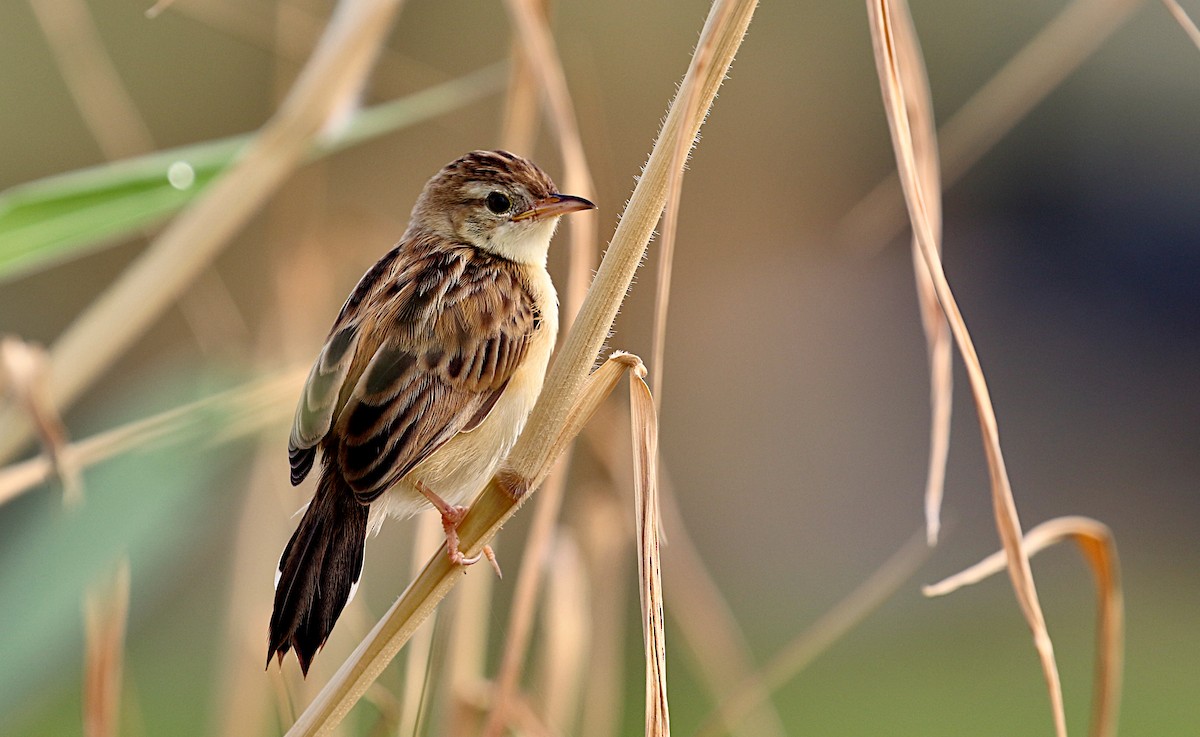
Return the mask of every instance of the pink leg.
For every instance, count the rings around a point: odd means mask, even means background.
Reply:
[[[452,564],[467,566],[475,564],[485,557],[490,562],[498,577],[503,576],[494,552],[490,546],[484,546],[480,554],[470,557],[465,556],[459,548],[459,539],[457,528],[468,511],[467,507],[450,505],[421,481],[416,481],[415,485],[418,491],[428,499],[439,512],[442,518],[442,523],[447,542],[448,555]]]

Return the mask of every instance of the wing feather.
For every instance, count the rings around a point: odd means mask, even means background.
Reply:
[[[368,338],[360,347],[360,374],[347,376],[346,383],[353,382],[327,441],[345,478],[361,502],[370,502],[460,432],[472,431],[487,417],[527,352],[530,340],[538,328],[532,295],[516,264],[465,248],[429,256],[399,271],[397,288],[379,290],[389,297],[381,318],[371,325],[372,337],[380,337],[373,354],[366,356],[364,348],[377,342]]]

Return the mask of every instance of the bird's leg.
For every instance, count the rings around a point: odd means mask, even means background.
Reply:
[[[495,554],[490,545],[485,545],[479,554],[469,557],[464,555],[459,548],[459,538],[457,529],[468,511],[468,507],[459,505],[450,505],[423,482],[418,480],[415,484],[416,489],[431,502],[441,515],[443,529],[446,537],[448,553],[451,563],[464,566],[473,565],[485,557],[490,562],[498,577],[502,577],[502,573]]]

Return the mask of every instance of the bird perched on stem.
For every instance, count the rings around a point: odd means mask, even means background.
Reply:
[[[466,510],[462,506],[480,491],[514,443],[540,391],[558,327],[557,295],[545,266],[550,241],[561,215],[596,207],[586,199],[558,193],[551,179],[534,163],[505,151],[474,151],[447,165],[425,185],[399,244],[368,270],[345,302],[305,383],[288,443],[292,484],[300,484],[320,454],[321,466],[316,491],[279,561],[267,661],[294,648],[304,674],[354,592],[362,570],[365,539],[387,516],[408,517],[431,503],[441,512],[451,562],[466,565],[476,562],[459,551],[456,528]]]

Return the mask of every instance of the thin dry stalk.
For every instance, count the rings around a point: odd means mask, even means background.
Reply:
[[[670,543],[664,550],[665,584],[672,592],[668,613],[696,662],[698,673],[714,699],[718,702],[737,690],[759,684],[748,644],[727,602],[703,561],[684,523],[666,469],[660,466],[659,472],[665,534]],[[723,729],[732,734],[747,737],[784,737],[786,731],[765,687],[753,696],[754,708],[734,721],[722,722]]]
[[[151,151],[154,147],[152,137],[102,43],[87,5],[83,0],[28,0],[44,33],[67,88],[86,125],[107,159],[119,159]]]
[[[519,681],[531,637],[543,572],[542,562],[547,558],[559,515],[566,485],[567,465],[564,459],[557,463],[544,484],[534,512],[534,518],[524,547],[504,641],[505,645],[493,692],[492,707],[482,734],[486,737],[498,737],[509,722],[507,710],[511,698],[518,693]]]
[[[207,732],[215,737],[254,737],[267,731],[278,692],[271,685],[283,682],[274,676],[264,679],[261,660],[263,637],[262,623],[270,617],[269,602],[262,596],[263,586],[270,581],[279,552],[275,542],[287,534],[288,519],[279,513],[279,504],[272,494],[264,492],[282,480],[282,457],[274,443],[263,442],[258,449],[245,486],[253,492],[242,495],[241,505],[235,517],[230,566],[225,626],[214,707],[209,710],[212,719]]]
[[[47,374],[48,358],[43,348],[11,336],[2,336],[0,340],[0,398],[9,397],[22,409],[35,429],[42,446],[47,473],[53,472],[61,481],[64,493],[64,503],[67,508],[77,507],[83,500],[83,489],[80,469],[68,446],[67,431],[49,395]],[[0,505],[5,502],[4,484],[0,482]]]
[[[641,260],[652,231],[665,203],[670,151],[681,135],[694,140],[704,116],[699,113],[689,118],[673,103],[662,129],[576,321],[548,375],[546,383],[526,427],[509,456],[504,470],[486,486],[458,530],[465,555],[471,555],[481,549],[544,479],[551,465],[594,409],[581,410],[578,406],[586,384],[616,379],[630,360],[611,359],[593,374],[588,371],[606,337]],[[461,577],[440,552],[431,561],[305,712],[289,733],[290,737],[326,733],[339,722],[407,640],[414,630]],[[707,112],[740,44],[757,3],[753,0],[723,0],[734,4],[735,12],[720,23],[720,1],[702,31],[701,45],[710,37],[716,38],[712,64],[691,66],[681,88],[685,93],[691,85],[701,85],[699,110]]]
[[[1200,30],[1184,9],[1174,0],[1162,0],[1169,11],[1178,23],[1188,35],[1192,42],[1200,50]]]
[[[633,446],[635,519],[638,542],[638,563],[645,657],[645,737],[670,737],[669,703],[667,695],[664,603],[660,565],[659,535],[660,525],[658,506],[658,424],[654,398],[644,381],[645,369],[641,367],[630,372],[630,408]]]
[[[214,416],[223,418],[220,431],[206,435],[209,442],[218,442],[251,434],[291,416],[295,395],[307,374],[307,368],[255,381],[243,386],[111,429],[64,446],[60,452],[73,468],[80,470],[119,454],[186,437],[207,425]],[[51,478],[55,471],[53,461],[45,456],[38,456],[0,469],[0,506]]]
[[[592,670],[589,655],[595,621],[592,612],[591,589],[581,551],[572,534],[565,527],[559,527],[549,557],[552,564],[545,566],[546,591],[540,611],[541,630],[544,634],[539,661],[538,679],[541,709],[545,722],[557,731],[567,733],[578,710],[584,684],[592,682]]]
[[[506,4],[517,34],[513,50],[514,61],[506,110],[504,139],[527,149],[532,146],[537,120],[537,90],[542,89],[561,149],[565,170],[565,191],[590,198],[594,189],[566,80],[549,26],[546,4],[537,0],[512,0]],[[543,487],[533,523],[524,549],[492,705],[483,735],[497,737],[508,720],[505,713],[510,697],[517,692],[522,665],[525,661],[541,582],[541,562],[547,554],[565,490],[568,458],[562,458]],[[571,251],[561,330],[568,332],[586,292],[595,259],[596,224],[593,217],[570,221]]]
[[[1124,607],[1118,554],[1112,531],[1102,523],[1087,517],[1072,516],[1053,519],[1031,529],[1022,541],[1022,547],[1030,557],[1051,546],[1069,540],[1077,545],[1092,571],[1097,588],[1098,610],[1097,643],[1092,716],[1089,734],[1093,737],[1112,737],[1116,734],[1121,692],[1124,645]],[[969,568],[936,584],[923,587],[925,596],[942,596],[965,586],[974,584],[1006,568],[1005,551],[1000,551]]]
[[[724,725],[739,723],[761,704],[763,699],[789,681],[890,598],[916,571],[929,555],[929,548],[924,542],[922,534],[913,536],[869,577],[810,626],[782,648],[772,660],[723,700],[697,731],[693,737],[715,737],[723,732]]]
[[[123,558],[111,579],[85,597],[84,607],[86,651],[83,696],[83,737],[115,737],[119,732],[119,708],[122,690],[125,634],[127,629],[130,592],[130,572],[128,558]]]
[[[428,669],[433,666],[430,658],[437,615],[436,611],[425,626],[415,633],[406,654],[405,663],[405,678],[400,702],[399,717],[395,735],[416,735],[425,697]],[[423,556],[443,539],[443,533],[438,516],[425,513],[417,522],[416,531],[413,537],[411,567],[410,574],[415,577],[420,571]]]
[[[338,6],[322,40],[276,115],[267,123],[238,160],[197,201],[172,222],[141,257],[63,333],[51,350],[51,393],[55,406],[65,408],[168,307],[300,163],[332,114],[344,108],[345,100],[358,94],[399,7],[400,0],[343,0]],[[27,428],[17,423],[1,423],[0,458],[9,456],[27,437]]]
[[[552,127],[559,142],[565,172],[563,185],[566,192],[587,198],[594,198],[594,188],[565,74],[545,13],[537,0],[506,0],[505,4],[520,43],[529,61],[529,67],[542,91]],[[584,214],[569,219],[571,254],[561,330],[568,332],[587,290],[596,261],[597,223],[594,215]]]
[[[1021,546],[1021,528],[999,441],[997,424],[986,381],[971,338],[943,271],[928,202],[940,194],[924,192],[914,141],[908,118],[908,95],[928,96],[927,88],[905,89],[914,77],[899,70],[907,53],[896,48],[907,39],[894,33],[892,16],[908,12],[906,3],[884,0],[867,0],[878,73],[902,184],[914,232],[943,310],[946,315],[963,358],[975,401],[991,480],[993,509],[999,535],[1007,555],[1009,570],[1018,602],[1032,632],[1048,688],[1056,732],[1061,737],[1067,734],[1061,685],[1052,645],[1045,623],[1028,559]]]
[[[630,529],[626,524],[626,505],[607,487],[593,483],[576,490],[576,498],[582,497],[583,506],[578,515],[581,542],[587,560],[592,593],[592,623],[587,687],[583,699],[578,737],[611,737],[617,734],[623,716],[625,679],[623,665],[627,630],[626,619],[628,596],[626,573],[629,569]],[[622,477],[631,480],[631,472]]]
[[[924,492],[927,542],[931,546],[936,544],[940,529],[940,513],[948,455],[953,392],[952,349],[950,330],[937,298],[932,280],[924,265],[919,245],[914,235],[911,248],[923,330],[926,338],[930,373],[931,428],[926,487]],[[902,42],[896,45],[902,61],[900,69],[905,87],[909,92],[906,113],[914,137],[913,145],[923,189],[927,194],[928,218],[936,246],[941,250],[942,226],[941,185],[937,135],[927,75],[919,41],[909,13],[903,12],[893,17],[895,31]]]
[[[966,102],[941,128],[938,134],[941,152],[943,187],[950,187],[1052,91],[1077,69],[1126,21],[1143,0],[1075,0],[1067,6]],[[884,247],[906,225],[899,176],[893,172],[856,204],[842,220],[838,227],[839,241],[866,254],[875,253]]]
[[[532,64],[520,40],[514,39],[511,50],[508,90],[504,111],[501,139],[504,147],[509,150],[521,153],[531,153],[535,142],[539,120],[539,88]],[[534,3],[534,10],[543,19],[548,17],[548,0],[541,0]]]

